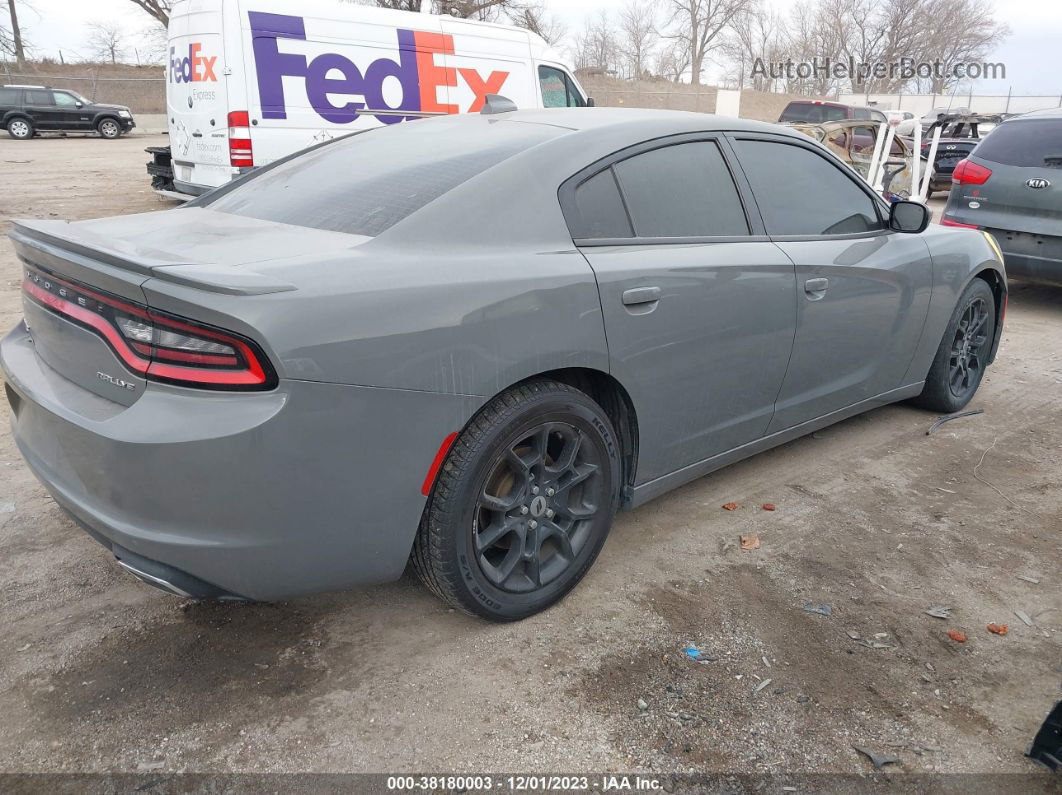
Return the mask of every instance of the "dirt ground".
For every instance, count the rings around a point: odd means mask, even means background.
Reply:
[[[1022,753],[1060,693],[1062,667],[1062,290],[1015,284],[1002,349],[974,403],[985,414],[955,421],[926,436],[935,416],[901,404],[871,412],[712,475],[619,517],[597,566],[568,598],[545,614],[513,625],[489,625],[446,609],[408,576],[395,584],[277,604],[227,605],[182,602],[137,582],[63,515],[23,465],[5,424],[0,437],[0,768],[4,772],[103,771],[408,771],[868,773],[874,768],[854,745],[899,758],[888,770],[903,772],[1038,773]],[[164,138],[139,136],[113,142],[96,139],[0,141],[0,217],[83,218],[168,208],[148,190],[142,148]],[[20,316],[19,267],[6,236],[0,243],[0,326],[11,327]],[[739,550],[738,536],[758,532],[761,549]],[[951,607],[950,620],[925,614],[934,604]],[[692,642],[707,659],[696,663],[682,651]],[[802,609],[822,602],[833,607],[829,617]],[[988,633],[989,622],[1010,625],[1006,637]],[[947,638],[949,628],[968,633],[965,645]]]

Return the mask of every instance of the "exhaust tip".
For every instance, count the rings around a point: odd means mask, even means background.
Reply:
[[[170,594],[183,598],[202,600],[237,601],[251,601],[244,597],[224,590],[176,568],[144,557],[115,544],[111,547],[116,560],[121,567],[143,582]]]

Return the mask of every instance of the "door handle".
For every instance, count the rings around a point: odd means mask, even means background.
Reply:
[[[808,296],[814,298],[821,298],[829,286],[828,278],[813,278],[805,280],[804,289]]]
[[[629,306],[650,303],[659,300],[661,293],[661,288],[654,286],[629,289],[623,292],[621,300],[624,305]]]

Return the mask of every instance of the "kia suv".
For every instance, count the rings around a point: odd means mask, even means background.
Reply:
[[[948,226],[978,228],[991,232],[1004,252],[1008,274],[1023,279],[1062,286],[1062,108],[1030,113],[1004,121],[976,146],[967,158],[957,164],[952,175],[952,187],[941,223]]]

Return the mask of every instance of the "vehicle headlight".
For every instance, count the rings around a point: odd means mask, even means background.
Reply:
[[[131,114],[130,111],[126,110],[119,110],[118,115],[123,118],[131,118]]]

